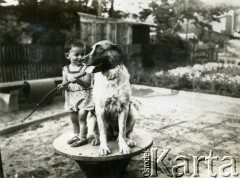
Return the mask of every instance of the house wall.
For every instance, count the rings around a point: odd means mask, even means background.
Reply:
[[[132,26],[128,24],[119,23],[121,24],[115,23],[109,23],[107,22],[103,23],[99,21],[96,20],[95,22],[81,22],[80,29],[81,27],[80,38],[84,43],[92,45],[98,41],[105,40],[109,40],[115,43],[117,43],[123,45],[127,45],[132,43]]]
[[[220,20],[220,22],[213,22],[211,23],[213,31],[220,33],[227,31],[226,30],[226,21],[227,21],[226,17],[222,17]]]
[[[213,32],[209,31],[204,31],[202,38],[203,40],[210,41],[208,40],[213,41],[220,43],[224,43],[224,42],[229,40],[230,38],[230,36],[226,34],[219,33],[212,31]]]
[[[211,24],[213,28],[213,31],[226,34],[229,35],[233,35],[236,28],[238,19],[237,15],[234,10],[230,10],[230,11],[226,13],[222,16],[220,16],[220,22],[212,22]]]
[[[226,25],[225,23],[226,27],[225,30],[226,28],[225,33],[231,35],[233,34],[233,16],[227,15],[226,18]]]
[[[236,32],[240,32],[240,14],[235,14],[235,18],[234,21],[235,19],[234,25],[235,23],[234,30]]]
[[[133,22],[128,22],[121,20],[106,18],[101,17],[87,14],[83,13],[78,13],[80,17],[80,38],[84,43],[88,45],[92,45],[98,41],[103,40],[109,40],[115,43],[122,45],[136,44],[138,43],[145,44],[149,44],[150,42],[150,25]]]
[[[100,17],[95,16],[86,14],[80,14],[80,38],[85,44],[92,45],[98,41],[105,40],[109,40],[115,43],[117,43],[123,45],[127,45],[132,44],[132,24],[121,22],[117,20],[113,19],[107,19]]]
[[[132,44],[132,26],[131,24],[119,23],[117,25],[117,36],[116,43],[120,44],[121,45],[127,45]]]

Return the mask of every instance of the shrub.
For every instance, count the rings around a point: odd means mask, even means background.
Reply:
[[[236,60],[232,60],[232,64],[236,65],[234,64],[236,64]]]
[[[137,84],[141,84],[158,87],[163,87],[172,89],[183,90],[190,90],[198,92],[202,92],[214,94],[224,95],[236,97],[240,97],[240,72],[238,72],[240,68],[236,65],[230,64],[225,64],[209,63],[204,65],[196,65],[192,67],[179,67],[175,69],[164,72],[163,71],[159,72],[154,71],[142,72],[136,72],[137,76],[135,76],[135,80]]]
[[[225,60],[223,59],[219,59],[219,63],[220,63],[224,64],[225,62]]]

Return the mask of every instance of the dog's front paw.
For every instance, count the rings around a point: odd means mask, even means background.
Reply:
[[[130,147],[135,147],[136,146],[136,142],[130,139],[127,139],[127,145]]]
[[[119,139],[119,152],[121,152],[123,154],[130,154],[131,150],[128,145],[126,141],[123,139]]]
[[[92,145],[94,146],[98,146],[100,143],[100,139],[98,138],[94,138],[91,142]]]
[[[111,153],[111,151],[109,149],[107,144],[100,144],[99,151],[101,156],[104,156]]]

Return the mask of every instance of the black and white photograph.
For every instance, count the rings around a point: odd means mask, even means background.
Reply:
[[[240,178],[240,0],[0,0],[0,178],[144,178],[148,177],[169,178],[194,178]]]

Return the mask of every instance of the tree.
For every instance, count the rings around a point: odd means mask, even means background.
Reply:
[[[157,24],[157,33],[159,37],[167,34],[172,35],[181,30],[181,26],[183,22],[190,23],[194,24],[197,28],[202,29],[211,29],[210,22],[219,20],[217,17],[230,9],[231,8],[221,4],[217,6],[207,6],[199,0],[177,0],[173,3],[171,3],[167,0],[163,0],[159,1],[154,1],[149,4],[149,9],[143,9],[141,13],[140,19],[144,20],[149,16],[147,15],[153,14],[155,23]]]
[[[4,9],[5,8],[1,7],[0,16],[0,44],[3,44],[7,45],[12,44],[18,44],[18,42],[19,38],[23,31],[27,29],[29,25],[28,23],[24,22],[19,22],[18,19],[18,15],[16,12]]]
[[[0,0],[0,7],[2,3],[3,4],[7,2],[4,0]]]
[[[0,40],[0,44],[7,43],[14,44],[18,43],[18,38],[23,34],[32,37],[32,43],[41,44],[63,44],[67,38],[78,35],[79,37],[79,31],[80,27],[79,20],[79,16],[76,12],[82,12],[90,14],[97,15],[99,6],[103,9],[103,12],[108,13],[109,17],[116,18],[123,18],[128,16],[129,14],[114,9],[114,0],[101,0],[101,4],[99,0],[31,0],[18,0],[18,6],[0,6]],[[0,5],[4,2],[4,0],[0,0]]]
[[[93,0],[92,6],[88,6],[88,0],[77,0],[79,1],[71,0],[68,1],[64,0],[18,0],[18,5],[14,6],[0,6],[0,44],[17,44],[19,38],[23,35],[32,37],[32,43],[43,44],[63,44],[68,37],[76,34],[79,29],[79,16],[76,12],[83,12],[96,15],[97,13],[97,7],[96,0]],[[5,2],[2,0],[0,0],[0,5]],[[70,34],[73,32],[75,34]]]

